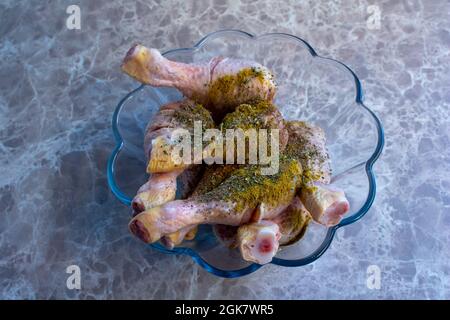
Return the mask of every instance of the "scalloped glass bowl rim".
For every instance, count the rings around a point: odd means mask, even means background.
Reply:
[[[276,265],[288,267],[293,267],[306,265],[316,260],[327,250],[331,243],[335,234],[336,230],[343,226],[351,224],[362,218],[367,212],[371,206],[374,200],[376,192],[376,182],[373,170],[373,165],[381,153],[384,143],[384,133],[382,125],[380,121],[374,113],[367,107],[363,104],[363,92],[361,83],[357,76],[350,68],[340,61],[318,55],[309,43],[302,39],[296,36],[284,33],[269,33],[258,36],[239,30],[220,30],[207,35],[191,48],[180,48],[167,51],[162,55],[179,51],[191,51],[199,49],[206,43],[209,38],[215,37],[224,34],[236,33],[247,37],[250,39],[259,39],[264,37],[273,36],[287,37],[298,41],[306,47],[312,56],[322,59],[335,61],[340,64],[351,73],[354,79],[356,88],[355,101],[359,106],[366,109],[373,118],[377,127],[378,139],[376,148],[372,155],[364,164],[369,183],[369,190],[367,198],[360,210],[351,216],[344,219],[337,225],[329,228],[325,237],[320,247],[307,257],[296,260],[288,260],[275,257],[271,263]],[[131,98],[134,94],[143,89],[146,85],[142,85],[127,94],[118,104],[113,115],[112,122],[112,128],[116,145],[109,158],[107,166],[107,175],[109,187],[114,195],[125,205],[130,206],[132,200],[123,193],[115,182],[114,173],[114,165],[117,157],[123,147],[124,143],[118,128],[118,118],[122,107],[127,100]],[[167,249],[157,242],[149,246],[167,254],[182,254],[190,256],[195,262],[209,272],[215,275],[227,278],[233,278],[243,276],[251,273],[263,266],[254,263],[244,268],[236,270],[223,270],[215,267],[207,262],[196,252],[190,248],[176,247],[171,250]]]

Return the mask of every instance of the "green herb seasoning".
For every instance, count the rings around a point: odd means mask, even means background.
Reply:
[[[235,203],[235,210],[240,211],[249,208],[256,208],[258,204],[264,203],[270,206],[275,206],[289,203],[293,198],[300,185],[300,179],[302,171],[301,165],[298,161],[284,158],[280,165],[280,169],[278,173],[273,175],[262,175],[260,171],[260,167],[256,165],[247,165],[233,171],[231,175],[216,187],[200,196],[199,198],[205,201],[218,200],[227,201]]]
[[[229,105],[235,103],[237,96],[239,101],[246,101],[247,99],[251,99],[255,96],[253,90],[250,90],[251,86],[254,85],[254,80],[258,81],[256,86],[261,86],[265,80],[265,73],[260,67],[244,68],[235,75],[225,75],[215,80],[209,85],[208,98],[210,104],[214,105],[220,102],[221,105]]]
[[[185,100],[180,108],[175,110],[174,114],[174,118],[177,123],[182,127],[191,131],[193,130],[195,121],[202,121],[203,130],[210,128],[214,128],[214,122],[212,118],[211,113],[200,104],[196,103],[191,100]]]
[[[302,165],[303,170],[302,177],[302,188],[315,189],[312,182],[317,181],[323,178],[324,173],[319,169],[328,159],[327,155],[324,155],[322,150],[310,139],[313,133],[311,128],[306,122],[295,122],[295,125],[302,127],[303,131],[302,134],[290,135],[294,138],[289,139],[288,145],[284,153],[286,157],[298,159]],[[292,124],[288,122],[288,127],[293,128]]]

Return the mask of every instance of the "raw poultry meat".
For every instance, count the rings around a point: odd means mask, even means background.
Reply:
[[[230,129],[246,129],[250,128],[257,129],[275,129],[279,130],[279,147],[282,152],[286,146],[288,138],[288,133],[285,127],[283,119],[278,109],[272,104],[262,101],[251,104],[244,104],[239,106],[232,112],[226,115],[220,126],[223,133]],[[198,183],[193,195],[199,195],[207,192],[213,189],[230,176],[233,171],[240,167],[237,165],[213,165],[206,167],[203,177]],[[166,235],[162,240],[163,244],[170,248],[177,244],[181,243],[183,234],[190,236],[195,235],[197,226],[193,225],[171,235],[169,240]],[[248,154],[246,154],[245,162],[248,162]],[[232,153],[236,154],[235,149]]]
[[[278,251],[279,246],[284,246],[292,244],[302,238],[311,219],[309,212],[305,208],[298,197],[296,196],[289,206],[282,212],[271,220],[264,220],[243,225],[237,228],[236,232],[235,241],[230,243],[239,248],[242,256],[245,260],[261,264],[269,263]]]
[[[261,100],[248,104],[241,104],[232,112],[227,114],[223,119],[219,127],[224,137],[231,128],[233,133],[236,133],[236,129],[242,129],[243,134],[242,141],[236,141],[240,139],[235,137],[231,144],[231,148],[227,148],[229,141],[223,146],[223,163],[232,164],[252,164],[251,152],[254,156],[253,161],[261,164],[262,160],[257,152],[259,149],[260,144],[264,143],[268,148],[272,147],[280,152],[285,148],[289,137],[288,132],[285,126],[283,117],[274,104]],[[263,141],[259,136],[254,140],[254,144],[250,146],[250,139],[245,134],[250,132],[251,129],[257,134],[261,133],[264,129],[268,133]],[[240,145],[244,148],[241,150],[241,159],[238,161],[238,146]],[[206,162],[209,158],[209,152],[205,151],[204,156]],[[272,141],[272,135],[276,135],[276,141]],[[212,144],[207,147],[215,148],[215,144]],[[274,146],[271,142],[276,142]],[[224,142],[218,142],[220,145]],[[248,144],[248,148],[244,147]]]
[[[314,181],[313,187],[300,193],[302,202],[311,214],[314,220],[315,221],[326,226],[333,226],[339,223],[344,215],[349,211],[350,205],[345,195],[344,191],[336,187],[315,182]]]
[[[280,169],[278,174],[271,176],[262,176],[258,166],[245,165],[235,170],[221,183],[216,187],[205,193],[186,200],[173,201],[146,211],[136,216],[130,224],[131,231],[146,242],[153,242],[165,235],[185,227],[204,223],[215,224],[240,225],[253,221],[269,220],[279,215],[293,200],[297,191],[308,199],[314,199],[318,194],[318,187],[312,184],[316,181],[326,182],[330,175],[329,161],[324,142],[324,135],[320,128],[311,125],[303,122],[293,122],[288,125],[290,142],[280,157]],[[311,206],[313,218],[321,217],[325,214],[332,214],[333,203],[324,211],[317,211],[315,207]]]
[[[254,100],[261,100],[272,101],[275,94],[276,88],[272,73],[265,67],[253,61],[221,57],[214,57],[209,62],[188,64],[169,60],[162,56],[158,50],[146,47],[138,44],[133,46],[127,53],[122,64],[123,71],[140,82],[154,86],[174,87],[180,91],[186,96],[202,104],[214,113],[215,119],[221,119],[226,113],[233,111],[235,107],[243,103]]]
[[[285,246],[290,245],[296,242],[302,238],[306,231],[308,225],[312,219],[310,213],[309,213],[297,195],[291,203],[289,207],[278,216],[271,220],[279,226],[281,237],[279,241],[281,246]]]
[[[175,138],[180,129],[186,129],[192,137],[194,133],[194,122],[200,122],[202,131],[212,128],[215,126],[210,113],[199,104],[191,100],[186,99],[182,101],[168,104],[162,107],[149,124],[146,130],[144,138],[144,150],[148,160],[147,173],[158,173],[171,172],[177,169],[183,169],[190,166],[192,161],[188,163],[175,163],[173,155],[173,148],[179,145],[179,141]]]
[[[239,249],[244,260],[262,264],[269,263],[278,250],[279,248],[279,240],[281,236],[279,226],[275,222],[268,220],[261,220],[263,221],[243,225],[238,228],[237,235],[237,241]]]
[[[143,241],[149,243],[157,241],[163,236],[188,226],[203,224],[214,224],[241,225],[247,223],[256,217],[260,219],[269,219],[275,217],[287,207],[293,199],[301,184],[302,165],[295,159],[286,158],[281,160],[279,173],[271,176],[261,175],[259,166],[247,165],[232,172],[230,176],[218,186],[209,192],[184,200],[175,200],[143,212],[134,217],[130,223],[130,230]]]
[[[171,160],[171,149],[173,145],[171,137],[175,130],[181,129],[185,129],[192,132],[194,121],[201,121],[203,125],[202,129],[212,128],[214,124],[208,111],[204,109],[199,105],[189,100],[179,101],[161,107],[159,111],[153,118],[147,127],[144,140],[144,148],[147,159],[148,159],[147,172],[151,174],[148,180],[144,185],[140,187],[132,201],[133,216],[143,211],[175,199],[178,191],[180,197],[184,198],[190,193],[194,186],[198,182],[202,170],[201,166],[192,164],[179,166],[174,164]],[[184,230],[180,230],[172,234],[166,235],[163,240],[166,246],[170,248],[181,243],[185,239],[193,238],[195,235],[195,228]]]
[[[204,191],[195,193],[190,199],[170,202],[164,205],[146,211],[138,215],[130,224],[131,231],[146,242],[153,242],[167,234],[202,223],[223,224],[239,226],[237,244],[246,260],[265,263],[271,259],[278,249],[281,237],[280,225],[287,226],[284,222],[300,215],[304,224],[308,221],[304,208],[297,209],[301,202],[293,201],[297,191],[312,203],[321,203],[324,198],[320,196],[322,187],[314,184],[318,181],[325,183],[329,181],[331,171],[325,145],[323,132],[319,128],[303,122],[292,122],[287,125],[290,141],[280,158],[282,164],[277,175],[269,177],[258,175],[259,166],[217,166],[212,174],[205,176],[211,183],[200,181],[199,188]],[[320,217],[328,216],[339,217],[342,212],[334,210],[333,203],[327,202],[318,209],[310,205],[310,210],[319,222],[324,222]],[[285,240],[295,238],[293,230],[285,232]],[[288,213],[297,212],[297,216],[281,215],[284,211]],[[285,210],[290,204],[297,210]],[[298,228],[297,235],[301,234],[302,228]],[[336,193],[341,192],[330,189],[324,189]]]
[[[287,126],[289,133],[289,144],[302,164],[304,172],[303,175],[303,184],[300,193],[301,200],[316,222],[329,226],[339,223],[343,215],[349,211],[349,203],[345,196],[344,192],[336,187],[327,185],[331,182],[331,165],[326,146],[325,134],[321,128],[302,121],[288,121]]]
[[[289,207],[271,221],[264,221],[243,225],[238,228],[234,245],[240,248],[241,254],[245,260],[262,264],[270,262],[278,250],[280,244],[288,244],[297,241],[302,237],[311,218],[317,222],[327,226],[331,226],[337,224],[349,209],[349,204],[343,191],[335,187],[327,185],[331,178],[331,166],[325,143],[325,135],[322,129],[305,122],[297,121],[289,121],[286,125],[289,132],[289,144],[287,152],[293,154],[301,162],[303,170],[303,179],[300,191],[300,198],[296,197]]]
[[[122,64],[122,70],[142,83],[158,86],[174,87],[190,99],[163,106],[148,126],[145,137],[145,151],[148,158],[147,172],[151,174],[149,181],[141,187],[132,202],[136,215],[129,224],[131,232],[147,243],[159,240],[169,248],[194,237],[199,224],[215,224],[215,232],[232,247],[238,247],[245,260],[263,264],[270,262],[280,246],[291,244],[301,239],[311,219],[328,227],[337,224],[349,209],[349,204],[343,191],[329,185],[331,178],[331,167],[325,144],[325,134],[320,128],[301,121],[284,121],[277,108],[271,104],[275,94],[276,86],[271,71],[254,61],[216,57],[205,63],[190,64],[172,61],[163,57],[157,50],[135,45],[128,52]],[[227,164],[206,166],[174,163],[171,152],[175,143],[171,138],[174,131],[180,128],[192,131],[194,120],[206,121],[206,128],[214,127],[213,119],[221,123],[219,127],[223,134],[228,129],[279,129],[279,140],[275,148],[281,150],[278,173],[269,176],[262,174],[262,164],[249,164],[250,152],[245,152],[245,164],[228,164],[229,149],[222,155]],[[177,180],[182,180],[187,185],[198,184],[193,193],[191,188],[181,196],[185,200],[175,200],[178,185]],[[210,164],[210,159],[216,159],[215,154],[202,151],[204,162]],[[232,155],[233,160],[237,160],[236,145]],[[199,175],[204,170],[203,178],[198,183]],[[210,115],[200,104],[211,111]],[[214,147],[221,141],[208,145]]]
[[[325,145],[325,135],[320,128],[304,122],[288,122],[286,126],[289,132],[289,146],[286,152],[293,154],[302,162],[303,172],[302,187],[300,192],[315,220],[328,226],[338,223],[343,215],[348,211],[349,205],[344,193],[338,189],[324,184],[330,182],[331,168]],[[264,220],[242,225],[238,228],[234,227],[220,226],[215,227],[216,234],[221,235],[225,234],[228,245],[239,248],[244,259],[250,261],[263,264],[269,262],[277,252],[280,245],[285,245],[295,242],[302,237],[311,218],[310,214],[297,196],[288,208],[270,221]],[[223,179],[232,168],[225,166],[220,169],[219,174],[207,174],[208,179],[203,178],[199,184],[207,188],[209,183],[214,186]]]
[[[139,188],[136,195],[132,201],[133,216],[147,209],[167,202],[175,199],[177,187],[177,178],[183,170],[179,169],[168,173],[152,174],[146,183]]]
[[[297,160],[293,159],[283,158],[280,165],[280,172],[272,176],[265,176],[261,174],[259,166],[255,165],[232,166],[228,165],[217,166],[212,169],[212,173],[203,175],[207,178],[200,181],[198,189],[190,200],[176,201],[144,212],[138,215],[130,225],[131,230],[136,234],[151,242],[158,240],[162,236],[182,228],[202,223],[219,223],[239,225],[249,220],[253,214],[257,217],[266,217],[275,216],[290,203],[300,182],[301,166]],[[282,149],[286,146],[287,136],[283,121],[279,112],[273,105],[266,103],[258,103],[254,105],[242,105],[224,119],[222,128],[245,128],[249,126],[270,129],[277,129],[281,131],[280,135],[281,139],[280,145]],[[173,220],[172,210],[180,212],[177,221]],[[160,225],[161,230],[157,230],[152,223]],[[264,194],[268,191],[273,199]],[[230,210],[234,213],[226,214]],[[178,210],[173,207],[180,206]],[[185,210],[187,206],[191,211]]]
[[[152,119],[146,129],[144,141],[144,149],[147,160],[147,172],[151,174],[147,183],[140,187],[132,202],[132,207],[135,214],[150,208],[175,199],[177,188],[177,178],[179,177],[184,186],[183,190],[188,190],[198,179],[201,168],[191,163],[187,164],[183,163],[179,164],[174,162],[172,156],[172,150],[176,144],[172,137],[175,130],[181,129],[185,129],[192,133],[194,125],[194,121],[202,121],[202,129],[213,128],[214,123],[209,112],[201,106],[188,99],[182,101],[168,104],[161,107],[157,114]]]
[[[219,127],[223,133],[227,130],[232,129],[254,129],[279,130],[279,151],[281,152],[286,148],[289,137],[289,133],[281,114],[276,106],[265,101],[259,101],[252,104],[243,104],[239,106],[232,112],[226,115]],[[220,165],[206,166],[205,173],[194,193],[194,195],[202,194],[212,190],[230,176],[232,172],[242,167],[236,164]],[[248,159],[248,154],[246,154],[246,162]],[[226,153],[223,155],[226,157]]]
[[[297,195],[287,208],[276,217],[270,220],[264,220],[257,222],[253,222],[239,226],[220,225],[214,225],[214,232],[218,239],[227,247],[231,249],[235,248],[239,248],[242,256],[245,260],[261,264],[269,263],[278,251],[280,246],[287,246],[296,242],[302,238],[312,218]]]
[[[200,165],[194,165],[186,169],[179,169],[171,172],[158,174],[151,174],[147,182],[139,188],[136,195],[132,201],[133,216],[143,211],[155,206],[160,205],[169,201],[174,200],[177,195],[181,198],[185,198],[190,194],[201,177],[203,169]]]

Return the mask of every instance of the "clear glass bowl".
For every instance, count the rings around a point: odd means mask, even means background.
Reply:
[[[255,60],[271,69],[276,76],[278,87],[275,102],[286,119],[306,120],[321,126],[326,132],[333,172],[332,183],[345,191],[352,209],[337,226],[328,228],[312,223],[301,241],[281,249],[271,263],[277,265],[291,267],[309,264],[320,257],[329,247],[338,228],[353,223],[363,217],[373,203],[376,191],[375,178],[372,167],[382,150],[384,142],[383,128],[379,120],[371,110],[364,105],[361,84],[354,72],[344,64],[335,60],[319,56],[307,42],[293,35],[278,33],[256,36],[238,30],[224,30],[208,34],[193,47],[170,50],[164,54],[168,59],[185,62],[204,61],[218,55]],[[175,89],[157,88],[141,85],[123,98],[115,110],[112,121],[112,128],[117,144],[110,157],[107,168],[108,182],[112,192],[123,203],[129,206],[132,198],[139,187],[147,180],[143,147],[143,137],[145,126],[161,105],[181,98],[181,94]],[[190,255],[194,261],[213,274],[224,277],[239,277],[255,271],[262,266],[244,261],[236,250],[230,250],[221,245],[214,236],[210,226],[202,226],[194,241],[185,241],[182,246],[169,250],[158,244],[152,244],[151,247],[163,252]]]

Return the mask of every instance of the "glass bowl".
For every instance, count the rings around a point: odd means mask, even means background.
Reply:
[[[353,71],[341,62],[328,58],[320,57],[307,42],[295,36],[281,33],[274,33],[257,36],[239,30],[223,30],[209,34],[191,48],[174,49],[163,53],[168,59],[184,62],[206,61],[217,55],[254,60],[268,67],[275,75],[278,85],[275,102],[286,119],[306,120],[318,125],[325,130],[333,171],[332,183],[345,191],[352,209],[339,224],[328,228],[312,222],[304,237],[299,242],[281,249],[271,263],[279,266],[294,267],[308,264],[319,258],[329,247],[337,229],[355,222],[364,216],[373,203],[376,191],[376,184],[372,166],[382,151],[384,140],[381,122],[370,109],[364,105],[361,83]],[[128,206],[137,190],[147,179],[145,172],[145,158],[143,150],[143,137],[145,126],[162,104],[182,98],[181,93],[174,89],[158,88],[142,85],[126,95],[118,104],[112,118],[112,127],[116,145],[109,159],[107,167],[108,182],[112,192],[121,202]],[[157,243],[149,245],[154,249],[167,253],[188,255],[203,268],[216,275],[229,278],[242,276],[256,271],[262,266],[244,261],[237,250],[229,250],[216,239],[210,226],[201,226],[196,238],[170,250]]]

